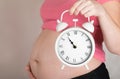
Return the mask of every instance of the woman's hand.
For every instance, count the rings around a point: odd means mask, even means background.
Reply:
[[[101,4],[100,4],[95,0],[78,0],[78,1],[74,3],[72,7],[70,9],[70,14],[73,15],[71,14],[78,15],[80,13],[86,17],[95,16],[99,16],[97,17],[102,16],[101,14],[105,12],[105,11]]]
[[[30,78],[31,79],[36,79],[33,74],[31,70],[30,64],[28,62],[28,64],[25,68],[26,72],[27,71]]]
[[[120,8],[120,4],[119,0],[118,1],[116,0],[109,0],[109,2],[107,2],[104,4],[102,4],[102,5],[95,0],[78,0],[78,1],[74,3],[72,7],[70,8],[70,12],[71,16],[73,14],[78,15],[80,13],[84,15],[85,17],[96,16],[98,17],[99,23],[102,31],[104,42],[106,46],[109,51],[115,54],[119,54],[120,56],[120,17],[119,19],[120,15],[120,11],[119,6]]]

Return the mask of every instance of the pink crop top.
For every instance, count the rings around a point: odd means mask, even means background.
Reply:
[[[55,31],[56,31],[57,19],[60,19],[61,13],[66,10],[70,8],[77,0],[66,0],[66,2],[65,3],[57,4],[56,5],[56,1],[60,1],[58,0],[45,0],[42,6],[40,12],[41,10],[41,16],[43,20],[43,23],[42,28],[45,29],[49,29]],[[94,30],[93,36],[95,40],[95,51],[94,58],[95,58],[103,62],[105,61],[105,54],[102,48],[103,37],[102,34],[97,18],[98,17],[91,17],[90,19],[94,20],[95,32]],[[87,22],[87,18],[83,17],[85,16],[80,15],[76,16],[72,15],[70,15],[66,13],[63,18],[63,21],[68,23],[70,25],[67,27],[70,27],[74,25],[74,23],[72,21],[73,18],[78,18],[79,20],[79,22],[77,22],[77,25],[80,26],[85,22]],[[105,1],[110,1],[108,0],[97,0],[100,4],[101,2],[101,4],[107,2]]]

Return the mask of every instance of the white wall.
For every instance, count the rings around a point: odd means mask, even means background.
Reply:
[[[0,0],[0,79],[29,79],[25,70],[24,69],[24,68],[26,64],[29,59],[31,52],[32,45],[36,38],[40,32],[40,26],[42,23],[42,22],[40,18],[39,10],[40,6],[41,5],[43,0]],[[116,56],[117,55],[112,55],[107,52],[107,66],[109,70],[111,77],[111,79],[116,79],[120,78],[119,72],[120,68],[120,61],[119,63],[120,57]]]
[[[26,71],[25,72],[24,68],[29,58],[31,51],[32,45],[39,33],[41,29],[40,28],[41,22],[42,24],[40,17],[39,11],[40,5],[42,2],[39,0],[0,0],[0,79],[28,79]]]

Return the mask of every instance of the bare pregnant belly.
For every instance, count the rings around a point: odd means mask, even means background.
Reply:
[[[67,66],[63,69],[65,70],[61,70],[62,63],[60,61],[57,57],[55,52],[54,47],[55,41],[57,37],[60,34],[54,31],[47,30],[43,30],[42,32],[36,41],[34,46],[33,49],[30,60],[30,64],[32,71],[34,75],[37,79],[68,79],[78,76],[85,74],[93,70],[98,67],[101,63],[101,62],[93,58],[92,59],[88,64],[88,65],[90,69],[88,71],[84,66],[80,67],[72,68]]]

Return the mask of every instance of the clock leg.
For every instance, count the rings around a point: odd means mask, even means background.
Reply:
[[[61,69],[62,71],[65,67],[65,65],[62,65]]]
[[[88,71],[89,69],[89,68],[87,64],[85,66]]]

